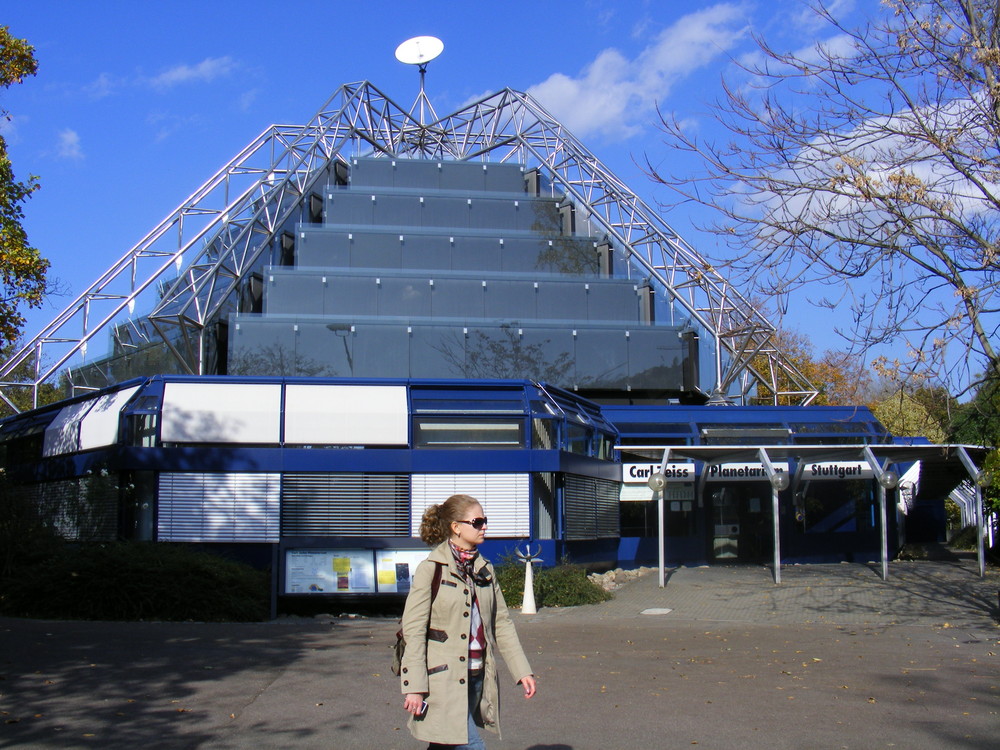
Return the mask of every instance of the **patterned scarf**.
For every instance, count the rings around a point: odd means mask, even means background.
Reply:
[[[474,563],[479,554],[477,549],[468,550],[457,547],[454,543],[449,540],[449,544],[457,566],[459,571],[470,585],[472,585],[474,567]]]
[[[469,658],[469,670],[477,670],[483,667],[486,643],[484,628],[475,585],[477,581],[474,572],[474,563],[478,555],[478,549],[466,550],[458,547],[449,540],[449,544],[458,569],[463,576],[472,593],[472,615],[470,619]]]

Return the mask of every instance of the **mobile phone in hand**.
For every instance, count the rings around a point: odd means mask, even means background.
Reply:
[[[419,710],[416,716],[420,717],[425,715],[428,709],[428,704],[426,700],[423,700]]]

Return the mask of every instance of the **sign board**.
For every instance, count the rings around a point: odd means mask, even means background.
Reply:
[[[660,463],[630,463],[622,465],[622,482],[626,484],[646,484],[651,475],[659,471]],[[664,471],[667,481],[692,482],[696,479],[695,463],[668,463]]]
[[[735,462],[731,463],[711,464],[705,468],[706,473],[705,480],[710,481],[725,481],[729,482],[752,481],[769,481],[763,465],[764,464],[752,462]],[[787,462],[773,462],[773,466],[776,473],[788,473],[789,467]]]
[[[811,481],[826,480],[861,479],[874,479],[874,473],[869,463],[865,461],[854,462],[850,461],[839,462],[835,461],[825,462],[806,463],[803,470],[802,479]]]

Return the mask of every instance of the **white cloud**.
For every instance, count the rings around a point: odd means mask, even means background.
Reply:
[[[85,158],[81,148],[79,134],[73,130],[68,128],[61,131],[58,135],[57,151],[56,151],[58,158],[73,160],[80,160]]]
[[[84,87],[84,92],[94,99],[100,99],[110,95],[119,87],[120,82],[115,79],[107,73],[101,73],[93,82]]]
[[[813,9],[811,5],[805,5],[796,13],[791,15],[790,22],[793,29],[809,32],[814,32],[824,28],[828,28],[828,22]],[[855,0],[828,0],[825,4],[826,8],[834,18],[843,18],[853,12],[855,5]]]
[[[19,142],[18,133],[18,126],[27,124],[29,118],[25,116],[17,116],[9,114],[5,117],[0,115],[0,133],[10,146]]]
[[[259,93],[259,89],[252,89],[245,92],[239,97],[239,109],[244,112],[248,111],[255,101],[257,100]]]
[[[529,87],[528,92],[578,136],[604,135],[627,136],[642,131],[657,103],[666,97],[675,83],[707,65],[736,44],[747,32],[744,7],[734,3],[721,3],[683,17],[662,32],[631,61],[616,49],[604,49],[576,78],[558,72],[537,85]]]
[[[164,112],[155,112],[148,115],[146,118],[147,123],[154,129],[154,141],[158,143],[166,140],[171,137],[177,132],[199,122],[200,118],[196,115],[182,116]]]
[[[208,58],[194,65],[182,64],[169,69],[149,81],[155,88],[166,88],[185,83],[194,82],[209,82],[229,74],[237,67],[236,62],[231,58],[227,56],[219,58]]]

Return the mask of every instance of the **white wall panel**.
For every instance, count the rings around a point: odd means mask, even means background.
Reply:
[[[209,443],[278,444],[280,437],[281,384],[261,384],[205,382],[179,383],[167,382],[165,386],[162,411],[161,441],[167,443]]]
[[[305,385],[288,384],[285,395],[285,442],[289,444],[324,445],[407,445],[409,417],[406,386]]]
[[[88,400],[63,407],[55,418],[45,430],[43,445],[43,456],[55,456],[80,450],[80,422],[95,402]]]
[[[530,474],[520,474],[414,474],[411,479],[411,535],[417,538],[423,513],[430,505],[443,502],[452,494],[468,494],[480,501],[489,520],[487,539],[494,537],[530,537]]]
[[[121,409],[138,390],[139,386],[130,388],[101,396],[83,418],[80,425],[80,448],[83,450],[117,444],[118,439],[119,421]]]

